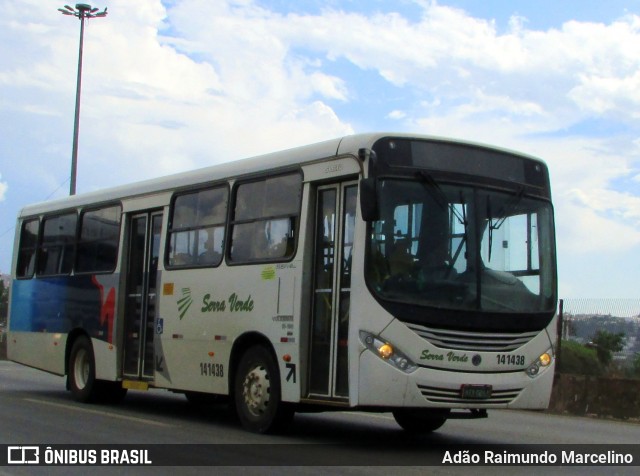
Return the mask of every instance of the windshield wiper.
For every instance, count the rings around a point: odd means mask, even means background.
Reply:
[[[462,191],[460,191],[460,201],[462,212],[462,219],[456,214],[455,209],[452,205],[450,206],[452,211],[464,228],[464,233],[456,250],[452,258],[451,265],[446,277],[448,277],[449,273],[453,267],[457,260],[467,240],[467,236],[468,224],[466,210],[466,203]]]
[[[448,208],[452,213],[465,228],[465,236],[467,227],[466,216],[461,215],[449,201],[445,193],[444,193],[439,185],[428,172],[421,170],[416,173],[418,178],[422,179],[422,183],[429,187],[425,187],[429,192],[432,197],[442,209]],[[464,207],[464,201],[462,201],[463,209],[463,214],[465,214]],[[462,198],[462,191],[461,193],[461,200]]]
[[[460,198],[461,212],[456,209],[453,203],[450,203],[446,195],[438,184],[428,172],[421,170],[416,172],[416,176],[421,180],[426,189],[434,200],[443,210],[448,209],[452,214],[464,228],[464,233],[460,242],[454,254],[451,258],[451,262],[445,278],[448,278],[450,273],[454,266],[468,237],[468,225],[466,209],[466,204],[462,190],[460,192]]]
[[[524,195],[524,188],[520,186],[518,190],[514,196],[509,202],[505,203],[500,211],[496,216],[497,221],[495,225],[493,225],[494,229],[499,229],[506,220],[512,213],[521,201]],[[493,218],[489,214],[489,218],[492,223]]]
[[[425,187],[429,192],[432,197],[441,208],[443,209],[447,208],[449,204],[446,195],[442,190],[437,182],[433,178],[430,174],[425,171],[421,170],[416,172],[416,176],[420,179],[423,184],[429,187]]]

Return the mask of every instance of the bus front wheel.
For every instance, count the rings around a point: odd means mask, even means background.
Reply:
[[[240,360],[235,377],[234,388],[234,402],[238,416],[243,427],[247,430],[258,433],[270,433],[279,431],[285,428],[292,418],[294,413],[292,407],[281,401],[281,391],[279,370],[272,354],[264,346],[255,346],[248,349]]]
[[[392,412],[395,420],[405,431],[415,434],[424,434],[433,432],[443,426],[446,421],[449,414],[449,410],[397,409]]]

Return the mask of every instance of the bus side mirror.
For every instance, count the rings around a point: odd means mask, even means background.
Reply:
[[[379,220],[379,211],[377,202],[376,185],[376,178],[366,178],[360,180],[360,207],[363,220],[368,222]]]

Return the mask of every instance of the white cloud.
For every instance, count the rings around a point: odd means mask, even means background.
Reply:
[[[315,72],[310,75],[309,79],[313,90],[327,98],[336,99],[343,101],[347,101],[347,93],[344,81],[339,78],[316,72]]]
[[[602,189],[590,190],[572,189],[567,192],[567,197],[576,204],[587,208],[597,213],[611,215],[626,223],[628,227],[633,229],[634,226],[640,228],[640,196],[634,196],[628,193],[622,193],[614,190]],[[632,233],[632,235],[640,236],[639,234]]]
[[[609,24],[568,21],[554,30],[533,30],[524,18],[514,14],[506,31],[500,32],[494,22],[432,1],[415,1],[423,12],[413,18],[396,13],[351,13],[340,10],[338,1],[318,14],[279,14],[252,0],[217,1],[185,0],[178,2],[110,0],[108,17],[90,21],[86,28],[79,172],[79,191],[156,176],[369,129],[388,127],[490,143],[540,156],[550,164],[561,250],[577,253],[637,247],[640,227],[638,191],[616,189],[616,182],[639,183],[640,129],[637,123],[640,95],[637,46],[640,42],[640,16],[629,15]],[[79,21],[42,8],[39,0],[5,0],[0,21],[0,41],[10,54],[0,56],[0,113],[14,121],[20,138],[1,159],[18,165],[44,189],[53,191],[67,176],[71,138]],[[608,121],[605,133],[588,129],[593,121]],[[0,181],[0,197],[6,196],[6,188],[9,184]],[[35,149],[31,155],[23,153],[24,143]]]
[[[0,181],[0,202],[4,201],[5,200],[5,196],[8,189],[8,185],[6,182]],[[0,174],[0,179],[2,178],[2,174]]]
[[[600,214],[594,209],[570,203],[562,203],[564,220],[557,220],[558,233],[562,238],[559,242],[560,254],[565,254],[577,256],[593,253],[604,255],[610,250],[616,253],[624,252],[640,245],[640,232],[636,224],[635,228],[632,223],[625,223],[611,220]]]
[[[387,117],[394,120],[398,120],[406,118],[406,113],[403,111],[398,110],[394,110],[389,113]]]
[[[154,106],[145,105],[146,114],[136,113],[140,100],[129,99],[126,110],[141,126],[122,125],[123,151],[140,148],[161,173],[215,161],[279,149],[353,131],[329,104],[332,100],[356,106],[366,86],[350,78],[340,64],[351,65],[364,73],[375,72],[401,97],[417,99],[392,108],[387,118],[415,131],[488,142],[541,156],[549,163],[552,172],[559,251],[568,273],[593,252],[603,256],[637,248],[640,242],[636,196],[613,191],[611,183],[630,174],[638,155],[631,155],[629,145],[564,131],[601,113],[632,120],[639,99],[634,45],[640,41],[637,17],[629,16],[611,25],[568,22],[557,30],[537,31],[528,29],[525,19],[514,17],[509,31],[501,35],[492,22],[429,1],[418,20],[394,14],[373,14],[369,16],[329,9],[319,15],[280,15],[250,2],[208,2],[193,0],[176,3],[166,13],[166,30],[156,23],[144,39],[122,38],[115,54],[122,55],[125,45],[140,44],[135,56],[149,58],[140,69],[132,58],[116,67],[134,76],[116,80]],[[166,121],[176,121],[176,129],[166,127]],[[113,68],[104,66],[104,76]]]
[[[569,92],[569,97],[574,100],[580,108],[598,114],[605,114],[613,111],[636,120],[640,117],[640,72],[636,72],[632,75],[621,77],[609,77],[580,75],[580,83]]]

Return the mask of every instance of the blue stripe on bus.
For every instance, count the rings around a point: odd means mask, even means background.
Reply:
[[[92,337],[107,341],[111,341],[112,336],[113,316],[109,319],[105,319],[105,312],[103,300],[103,291],[97,284],[94,277],[90,275],[66,276],[12,281],[12,291],[10,331],[61,333],[67,333],[76,328],[82,328]]]

